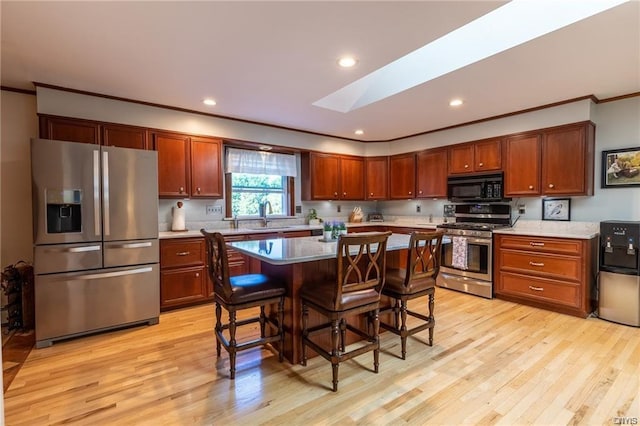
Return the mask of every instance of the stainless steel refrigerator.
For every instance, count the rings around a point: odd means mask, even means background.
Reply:
[[[36,347],[50,346],[54,341],[110,329],[142,323],[157,324],[159,316],[159,269],[157,152],[41,139],[33,139],[31,143],[34,225],[34,269],[35,275]]]

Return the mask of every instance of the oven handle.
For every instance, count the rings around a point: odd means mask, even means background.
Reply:
[[[461,236],[467,239],[467,243],[470,244],[476,244],[489,246],[493,243],[491,239],[480,238],[476,238],[464,236]],[[456,235],[444,234],[450,239],[458,236],[460,235]]]

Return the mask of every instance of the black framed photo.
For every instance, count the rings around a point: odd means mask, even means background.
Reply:
[[[640,186],[640,147],[628,148],[602,151],[602,177],[601,188]]]
[[[566,221],[570,221],[570,198],[542,198],[542,219],[545,220]]]

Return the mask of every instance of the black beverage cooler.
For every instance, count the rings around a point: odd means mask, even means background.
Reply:
[[[623,324],[640,327],[640,258],[639,251],[640,229],[640,222],[618,221],[605,221],[600,223],[599,277],[598,316],[603,319]]]

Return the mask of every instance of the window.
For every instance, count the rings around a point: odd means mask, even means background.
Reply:
[[[259,205],[268,201],[271,206],[271,210],[267,209],[268,214],[288,216],[293,215],[293,192],[294,178],[297,173],[296,159],[294,155],[231,148],[227,148],[225,160],[226,178],[226,216],[259,216]]]
[[[233,216],[259,215],[259,204],[269,201],[272,209],[270,214],[281,215],[288,215],[287,196],[287,177],[278,175],[253,174],[245,173],[232,173],[230,176],[232,182],[231,187],[231,211]]]

